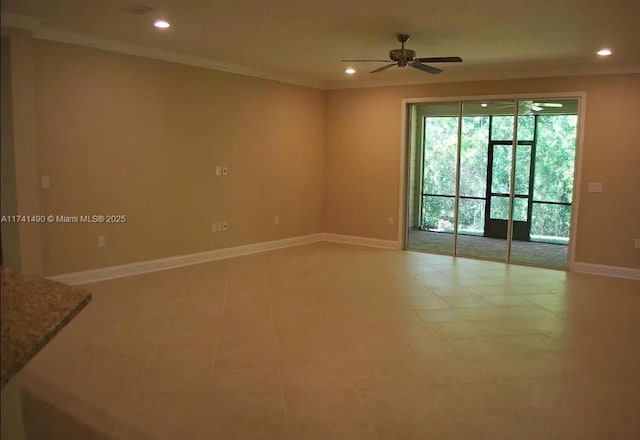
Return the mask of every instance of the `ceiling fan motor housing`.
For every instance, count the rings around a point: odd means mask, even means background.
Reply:
[[[389,54],[391,60],[398,62],[398,65],[402,67],[407,65],[407,62],[413,61],[415,57],[415,51],[408,49],[392,49]]]

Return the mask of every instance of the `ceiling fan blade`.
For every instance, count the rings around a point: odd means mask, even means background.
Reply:
[[[535,102],[531,104],[539,107],[556,108],[562,108],[564,104],[560,103],[553,103],[543,102],[541,103]]]
[[[363,59],[344,59],[346,60],[341,60],[341,62],[390,62],[390,60],[389,59],[381,60]]]
[[[426,58],[416,58],[417,61],[425,63],[431,63],[450,62],[463,62],[462,58],[458,57],[428,57]]]
[[[385,70],[396,65],[396,63],[392,63],[387,65],[386,65],[376,69],[370,72],[371,73],[377,73]]]
[[[442,72],[442,70],[438,68],[418,62],[412,62],[414,63],[410,64],[411,67],[428,73],[435,74]]]

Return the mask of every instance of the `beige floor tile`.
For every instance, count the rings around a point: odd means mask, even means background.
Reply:
[[[366,424],[358,393],[352,388],[339,388],[329,387],[321,389],[317,388],[305,389],[300,388],[292,389],[285,389],[285,402],[288,421],[292,429],[322,429],[328,427],[346,427]]]
[[[482,296],[482,299],[491,304],[498,306],[528,306],[533,305],[525,297],[513,295],[508,292],[506,295],[490,296]]]
[[[524,413],[529,383],[525,381],[512,380],[498,383],[484,383],[437,387],[432,388],[432,396],[445,413],[467,416],[510,414]]]
[[[468,297],[476,295],[470,288],[462,286],[456,283],[448,286],[442,287],[437,287],[433,289],[434,293],[442,298],[461,297]]]
[[[451,340],[449,342],[453,348],[458,358],[462,358],[473,359],[481,357],[485,357],[499,354],[499,350],[495,343],[496,337],[487,337],[483,336],[481,337],[466,338]]]
[[[29,440],[72,439],[332,439],[566,439],[639,438],[640,376],[640,300],[638,282],[451,257],[324,243],[314,244],[87,285],[94,295],[92,303],[27,366],[22,374],[25,420]]]
[[[471,321],[489,321],[510,319],[514,317],[510,313],[503,308],[494,306],[489,306],[487,307],[470,307],[461,309],[461,313],[467,317]]]
[[[469,291],[476,295],[485,296],[497,296],[505,294],[505,290],[504,283],[496,282],[492,284],[480,285],[472,285],[468,286]]]
[[[443,323],[452,322],[469,321],[469,317],[461,310],[449,308],[450,309],[417,310],[416,312],[425,323]]]
[[[229,336],[223,335],[220,340],[217,350],[214,357],[214,366],[215,370],[244,369],[271,368],[278,364],[278,360],[275,339],[273,335],[248,334],[237,336]]]
[[[433,330],[445,338],[452,339],[461,338],[476,337],[486,335],[487,333],[479,323],[462,321],[464,322],[435,323],[429,325]]]
[[[445,299],[446,302],[457,308],[483,308],[490,307],[492,303],[486,302],[483,298],[471,296],[460,296],[458,297],[450,297]]]
[[[505,306],[504,310],[513,317],[519,319],[537,319],[546,318],[551,319],[557,316],[554,313],[539,306],[533,305],[523,305],[521,306]]]

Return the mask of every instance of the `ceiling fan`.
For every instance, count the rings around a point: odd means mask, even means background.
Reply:
[[[526,109],[527,113],[525,114],[534,114],[534,112],[539,112],[544,110],[548,108],[562,108],[564,104],[557,102],[538,102],[531,100],[523,100],[519,102],[520,107]],[[498,108],[504,108],[513,107],[514,103],[510,102],[511,103],[505,103],[506,105],[499,106]]]
[[[403,67],[409,66],[427,73],[437,74],[443,71],[442,70],[424,63],[460,62],[462,62],[462,58],[458,57],[439,57],[415,58],[415,51],[410,49],[405,49],[404,44],[409,39],[409,35],[403,34],[398,34],[397,39],[401,44],[401,48],[397,49],[392,49],[389,53],[389,60],[371,60],[367,59],[341,60],[343,62],[384,62],[389,63],[370,72],[371,73],[377,73],[394,66]]]
[[[520,101],[520,104],[527,108],[531,111],[535,111],[536,112],[544,110],[546,108],[563,108],[563,103],[547,102],[522,101]]]

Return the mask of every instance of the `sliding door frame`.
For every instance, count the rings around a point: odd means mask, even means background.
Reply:
[[[408,236],[408,208],[407,199],[409,192],[409,175],[408,170],[411,158],[409,154],[411,147],[410,143],[412,139],[411,113],[415,104],[460,102],[460,114],[463,102],[473,101],[508,100],[515,101],[533,99],[576,99],[578,103],[577,139],[575,155],[570,229],[567,271],[574,271],[581,182],[582,156],[584,137],[584,123],[586,115],[586,105],[587,95],[585,91],[573,92],[532,93],[489,95],[479,95],[427,98],[406,98],[401,100],[400,166],[398,216],[398,249],[407,250]],[[515,150],[517,127],[517,110],[514,119],[514,145],[511,147]],[[513,195],[511,195],[509,208],[510,218],[512,218],[513,204]],[[456,178],[456,204],[458,203],[459,179]],[[456,174],[459,174],[460,156],[458,151],[456,169]],[[510,262],[510,249],[508,248],[506,263]],[[454,240],[453,256],[456,255],[455,248],[457,240]],[[458,140],[460,140],[460,134],[461,124],[459,124]],[[454,227],[454,233],[457,233],[457,220]],[[512,170],[515,155],[513,151],[512,160]],[[508,233],[510,238],[511,226],[509,224]],[[507,241],[510,248],[511,239]],[[465,256],[464,258],[474,258]],[[516,264],[528,265],[523,263]],[[460,146],[458,141],[458,150]]]

